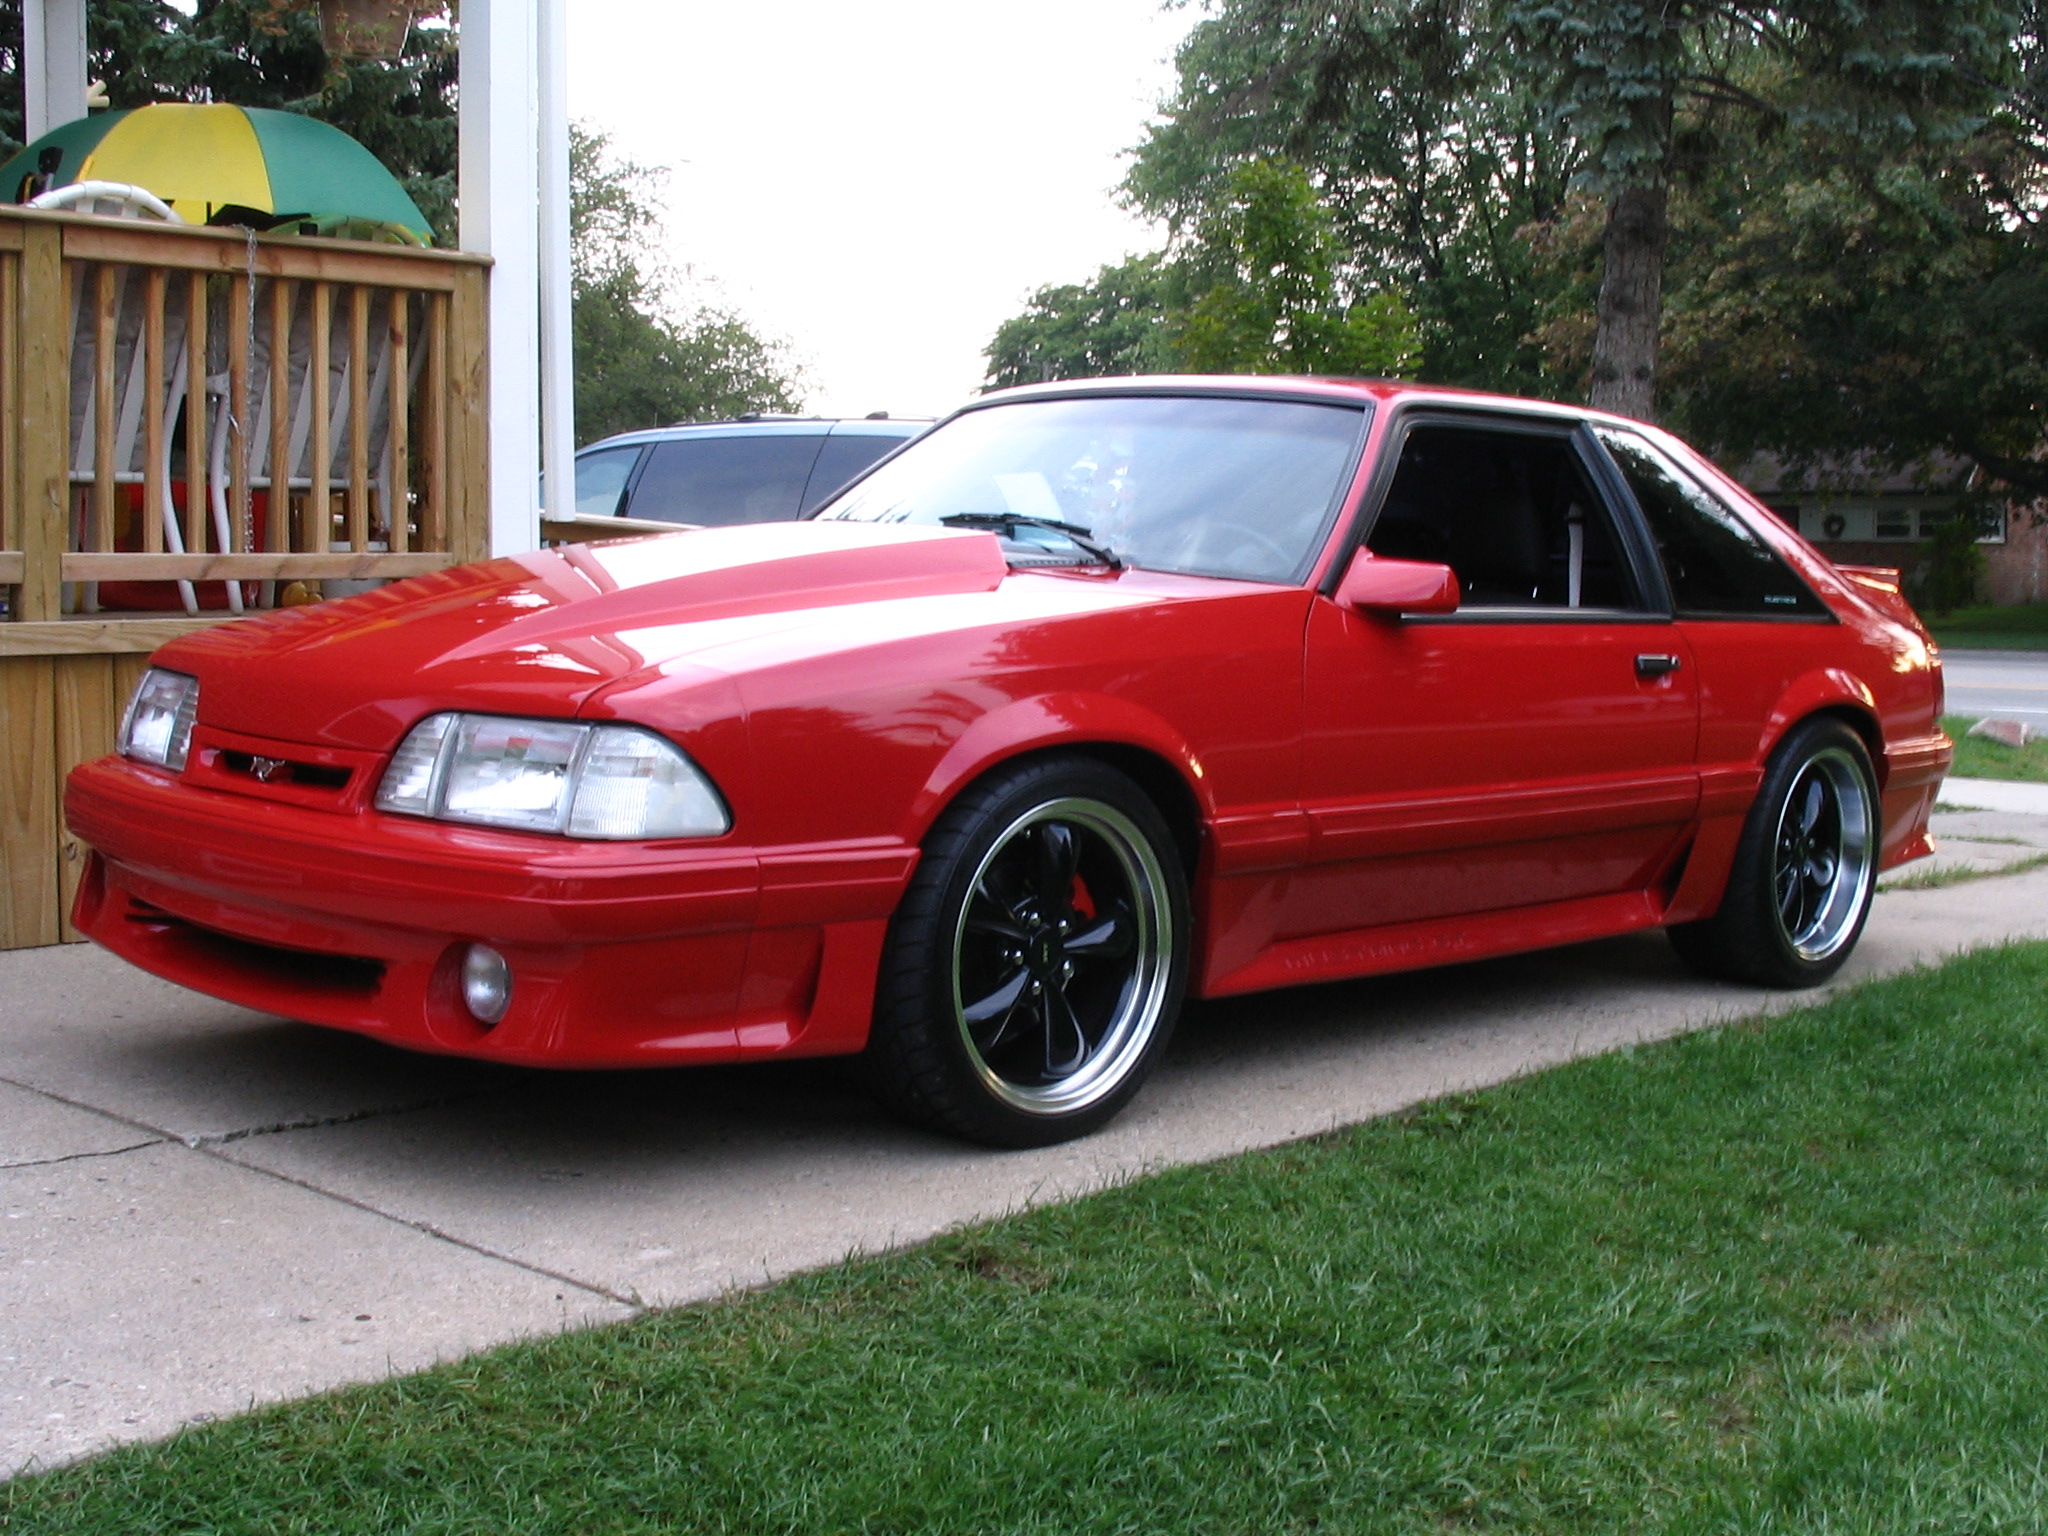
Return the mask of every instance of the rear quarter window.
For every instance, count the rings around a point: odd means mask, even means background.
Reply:
[[[1658,549],[1678,613],[1683,616],[1754,618],[1824,616],[1828,610],[1788,565],[1734,510],[1687,474],[1647,440],[1624,431],[1601,427],[1597,432],[1632,489]]]

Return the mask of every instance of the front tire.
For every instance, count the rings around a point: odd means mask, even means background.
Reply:
[[[1670,939],[1682,959],[1696,970],[1720,978],[1779,988],[1809,987],[1827,979],[1845,962],[1860,936],[1873,898],[1882,833],[1875,779],[1862,738],[1842,722],[1824,718],[1798,725],[1774,752],[1745,823],[1721,906],[1713,918],[1669,929]]]
[[[1043,1146],[1090,1133],[1109,1121],[1134,1097],[1172,1032],[1185,984],[1189,926],[1185,875],[1173,839],[1156,807],[1131,779],[1092,759],[1064,756],[1026,761],[974,785],[937,820],[891,928],[880,973],[873,1033],[863,1061],[870,1086],[888,1107],[919,1123],[1002,1148]]]

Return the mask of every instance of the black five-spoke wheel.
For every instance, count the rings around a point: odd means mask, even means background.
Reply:
[[[1838,720],[1811,720],[1791,732],[1773,755],[1745,825],[1719,912],[1709,920],[1673,928],[1670,935],[1682,958],[1707,973],[1770,986],[1804,986],[1823,980],[1846,960],[1862,930],[1874,891],[1880,836],[1874,777],[1862,739]]]
[[[1134,1094],[1169,1033],[1183,987],[1187,928],[1185,885],[1176,848],[1152,802],[1125,776],[1088,759],[1038,760],[999,774],[962,797],[934,828],[917,875],[892,928],[868,1059],[870,1079],[887,1103],[921,1122],[1001,1146],[1040,1145],[1082,1134],[1108,1120]]]

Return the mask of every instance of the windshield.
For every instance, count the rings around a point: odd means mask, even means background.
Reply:
[[[997,527],[1015,564],[1087,564],[1091,555],[1055,525],[1064,524],[1110,551],[1121,564],[1159,570],[1277,582],[1299,581],[1307,573],[1341,498],[1363,434],[1365,407],[1212,397],[1104,397],[1019,402],[969,411],[929,433],[820,511],[821,519]]]

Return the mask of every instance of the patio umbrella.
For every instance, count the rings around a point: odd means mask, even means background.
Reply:
[[[423,244],[431,243],[430,225],[391,173],[357,141],[333,126],[296,113],[228,105],[168,103],[96,114],[58,126],[0,165],[0,195],[19,203],[51,188],[87,181],[128,183],[156,194],[190,224],[225,223]]]

